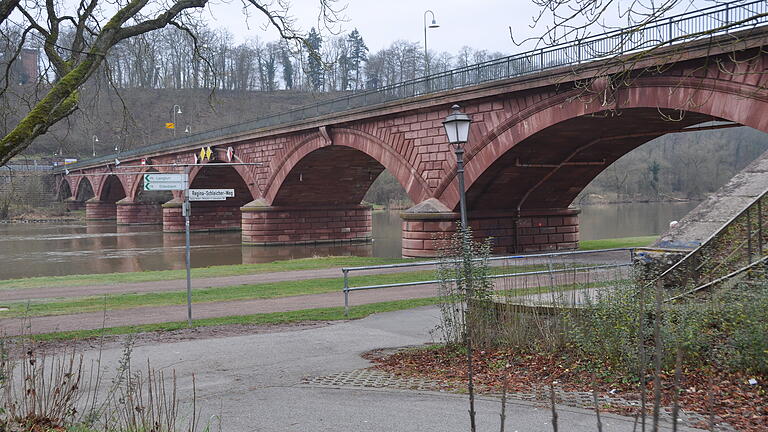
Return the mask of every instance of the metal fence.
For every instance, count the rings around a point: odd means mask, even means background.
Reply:
[[[69,165],[69,170],[110,162],[116,158],[131,158],[162,150],[188,146],[218,138],[309,119],[363,107],[477,85],[493,81],[518,77],[564,66],[574,66],[587,62],[640,51],[669,43],[684,42],[704,37],[751,28],[768,22],[768,2],[761,0],[747,2],[734,1],[640,25],[583,38],[571,42],[555,45],[394,84],[353,93],[348,95],[255,120],[171,140],[110,155],[100,157]]]
[[[494,280],[495,295],[507,302],[530,305],[550,304],[554,302],[560,304],[577,305],[593,294],[596,288],[618,280],[627,278],[635,255],[635,248],[617,248],[612,249],[491,257],[486,260],[491,270],[489,278]],[[342,290],[344,295],[345,316],[349,315],[350,301],[350,293],[358,291],[420,287],[429,286],[428,291],[416,292],[412,290],[404,291],[405,295],[415,294],[430,297],[438,295],[437,285],[455,280],[424,279],[405,282],[353,286],[352,273],[368,274],[397,273],[418,270],[436,270],[444,261],[430,261],[399,264],[342,268],[344,285]]]
[[[687,254],[680,260],[651,281],[648,286],[659,284],[665,288],[669,300],[678,299],[710,289],[724,283],[729,283],[754,271],[765,272],[766,248],[768,244],[768,218],[765,213],[768,209],[768,193],[763,193],[697,248]]]

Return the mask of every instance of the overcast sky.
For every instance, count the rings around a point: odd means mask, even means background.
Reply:
[[[347,7],[342,13],[348,20],[339,25],[344,34],[355,28],[359,29],[371,53],[387,47],[395,40],[402,39],[423,44],[424,36],[424,11],[429,10],[434,12],[435,18],[440,27],[436,29],[428,29],[428,46],[431,51],[446,51],[454,54],[463,46],[511,54],[523,50],[514,46],[510,38],[509,26],[514,30],[516,40],[542,34],[545,28],[530,29],[532,19],[539,9],[529,0],[340,0],[336,5]],[[262,30],[266,21],[251,7],[252,19],[246,20],[243,15],[241,3],[237,1],[212,0],[207,13],[210,25],[215,28],[224,27],[231,31],[238,43],[250,37],[257,37],[264,41],[277,39],[276,32]],[[300,27],[305,30],[317,25],[318,0],[292,0],[291,12]],[[712,4],[704,0],[695,0],[699,7]]]
[[[436,29],[428,29],[428,44],[429,50],[455,52],[464,45],[493,51],[510,52],[514,51],[509,35],[509,26],[530,32],[527,28],[535,9],[528,0],[479,0],[475,1],[457,0],[423,1],[415,0],[353,0],[336,4],[347,5],[342,13],[348,21],[339,24],[344,34],[357,27],[372,52],[387,47],[394,41],[400,39],[423,43],[424,36],[423,23],[425,10],[432,10],[440,27]],[[218,0],[209,9],[212,17],[209,21],[212,27],[227,27],[240,42],[249,37],[258,37],[263,40],[276,39],[276,32],[263,32],[264,18],[254,14],[247,24],[242,14],[242,8],[238,2],[224,3]],[[318,0],[293,0],[291,10],[301,28],[305,30],[317,25]],[[519,4],[513,8],[509,4]]]

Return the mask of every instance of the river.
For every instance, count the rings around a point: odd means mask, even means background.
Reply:
[[[161,232],[158,226],[117,226],[113,223],[76,223],[61,224],[0,224],[0,280],[26,277],[94,273],[129,272],[147,270],[179,269],[184,267],[184,234],[166,234]],[[400,255],[400,218],[398,212],[380,211],[373,214],[373,244],[325,246],[242,247],[239,232],[205,233],[191,233],[193,267],[232,264],[268,262],[285,259],[332,255],[349,255],[395,257]],[[584,240],[661,234],[672,220],[679,219],[694,207],[697,203],[634,203],[626,204],[583,206],[581,217],[581,237]]]

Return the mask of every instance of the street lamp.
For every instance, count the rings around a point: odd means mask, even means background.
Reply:
[[[424,31],[424,42],[425,64],[425,76],[429,76],[429,63],[428,59],[427,36],[427,30],[428,28],[432,29],[440,27],[436,22],[434,14],[431,10],[426,10],[423,15]],[[432,18],[431,20],[431,24],[427,25],[427,14],[430,14]]]
[[[181,105],[175,104],[172,109],[173,136],[175,137],[176,135],[176,115],[178,114],[182,114],[182,112],[180,106]]]
[[[98,137],[95,135],[93,135],[92,138],[92,154],[95,158],[96,155],[95,148],[95,143],[99,141]]]
[[[457,162],[457,173],[459,182],[461,223],[461,238],[463,276],[462,280],[457,280],[457,286],[463,285],[466,297],[466,304],[464,312],[466,354],[468,377],[468,382],[470,425],[470,431],[476,431],[475,422],[473,370],[472,338],[471,334],[472,328],[470,321],[472,315],[470,311],[475,294],[473,278],[471,249],[469,236],[467,230],[468,226],[465,201],[464,168],[463,158],[464,152],[463,144],[468,141],[469,129],[472,119],[460,110],[460,106],[455,104],[451,108],[452,112],[447,116],[443,122],[444,127],[449,143],[454,146]]]
[[[462,145],[468,141],[469,129],[472,120],[469,116],[460,111],[460,106],[455,104],[451,107],[452,111],[443,122],[444,128],[450,144],[454,146],[457,162],[457,173],[459,182],[461,222],[462,231],[466,229],[468,225],[467,221],[464,176],[464,166],[463,159],[464,149]]]

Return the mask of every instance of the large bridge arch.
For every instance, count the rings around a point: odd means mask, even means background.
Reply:
[[[768,133],[768,121],[762,113],[768,112],[768,92],[756,82],[733,82],[735,75],[726,73],[727,79],[676,76],[638,78],[631,86],[617,89],[607,106],[600,96],[585,102],[578,97],[582,89],[559,93],[509,116],[483,135],[471,137],[476,144],[467,147],[465,177],[469,219],[477,221],[475,232],[479,236],[494,236],[500,251],[531,251],[576,248],[579,237],[577,211],[567,208],[582,189],[601,172],[626,153],[657,137],[710,121],[728,121]],[[437,188],[436,197],[450,211],[457,211],[459,203],[458,183],[455,168]],[[404,240],[404,254],[419,255],[407,250]],[[404,238],[411,234],[405,229]]]
[[[270,163],[270,175],[264,187],[264,196],[243,208],[243,243],[250,244],[356,242],[372,240],[372,210],[361,203],[370,186],[385,169],[389,170],[403,187],[410,198],[417,202],[429,197],[430,191],[425,181],[416,169],[391,145],[369,133],[348,127],[335,127],[310,134]]]
[[[768,93],[763,86],[715,79],[668,77],[639,78],[631,87],[619,89],[614,96],[616,103],[609,106],[602,105],[599,97],[585,103],[578,98],[580,90],[574,90],[553,96],[508,117],[489,132],[480,137],[473,137],[477,143],[468,147],[465,159],[465,180],[468,193],[492,166],[506,159],[515,148],[519,149],[553,128],[566,125],[570,121],[611,116],[605,123],[620,122],[633,110],[637,113],[654,114],[653,118],[647,117],[650,123],[636,124],[629,131],[617,132],[612,136],[597,128],[587,128],[589,133],[578,133],[575,139],[581,139],[581,145],[565,146],[563,152],[570,156],[571,151],[598,139],[603,142],[612,139],[636,139],[638,143],[620,154],[619,157],[651,139],[679,129],[712,120],[726,120],[768,133],[768,118],[762,114],[768,111]],[[457,210],[459,201],[458,184],[455,167],[441,183],[436,192],[436,197],[449,208]],[[579,152],[570,158],[575,162],[587,154]],[[547,148],[538,147],[537,151],[547,158]],[[665,112],[678,120],[664,121]],[[657,127],[658,135],[652,135],[650,127]],[[594,144],[582,149],[588,151]],[[605,169],[611,164],[606,161]],[[551,158],[547,164],[553,164]]]
[[[323,161],[337,162],[336,156],[343,155],[357,162],[357,166],[365,167],[358,174],[359,179],[354,184],[359,187],[351,194],[355,197],[360,196],[360,200],[380,172],[386,169],[395,177],[413,202],[419,202],[430,197],[430,191],[426,182],[419,172],[392,145],[369,133],[348,127],[340,127],[327,129],[327,136],[317,133],[313,134],[295,146],[282,157],[275,160],[270,164],[271,175],[264,189],[264,198],[266,202],[275,205],[285,205],[286,197],[290,192],[286,188],[294,188],[296,180],[300,177],[304,182],[304,176],[298,176],[300,170],[309,173],[306,168]],[[331,174],[334,176],[349,175],[348,171]],[[348,190],[344,189],[343,194],[340,189],[333,191],[339,195],[347,194]],[[377,171],[375,175],[368,175],[369,168],[371,172]],[[323,180],[332,180],[332,176]],[[344,186],[350,186],[349,181]],[[313,178],[308,177],[308,182]],[[358,190],[363,190],[361,195]],[[316,180],[319,176],[313,176]]]

